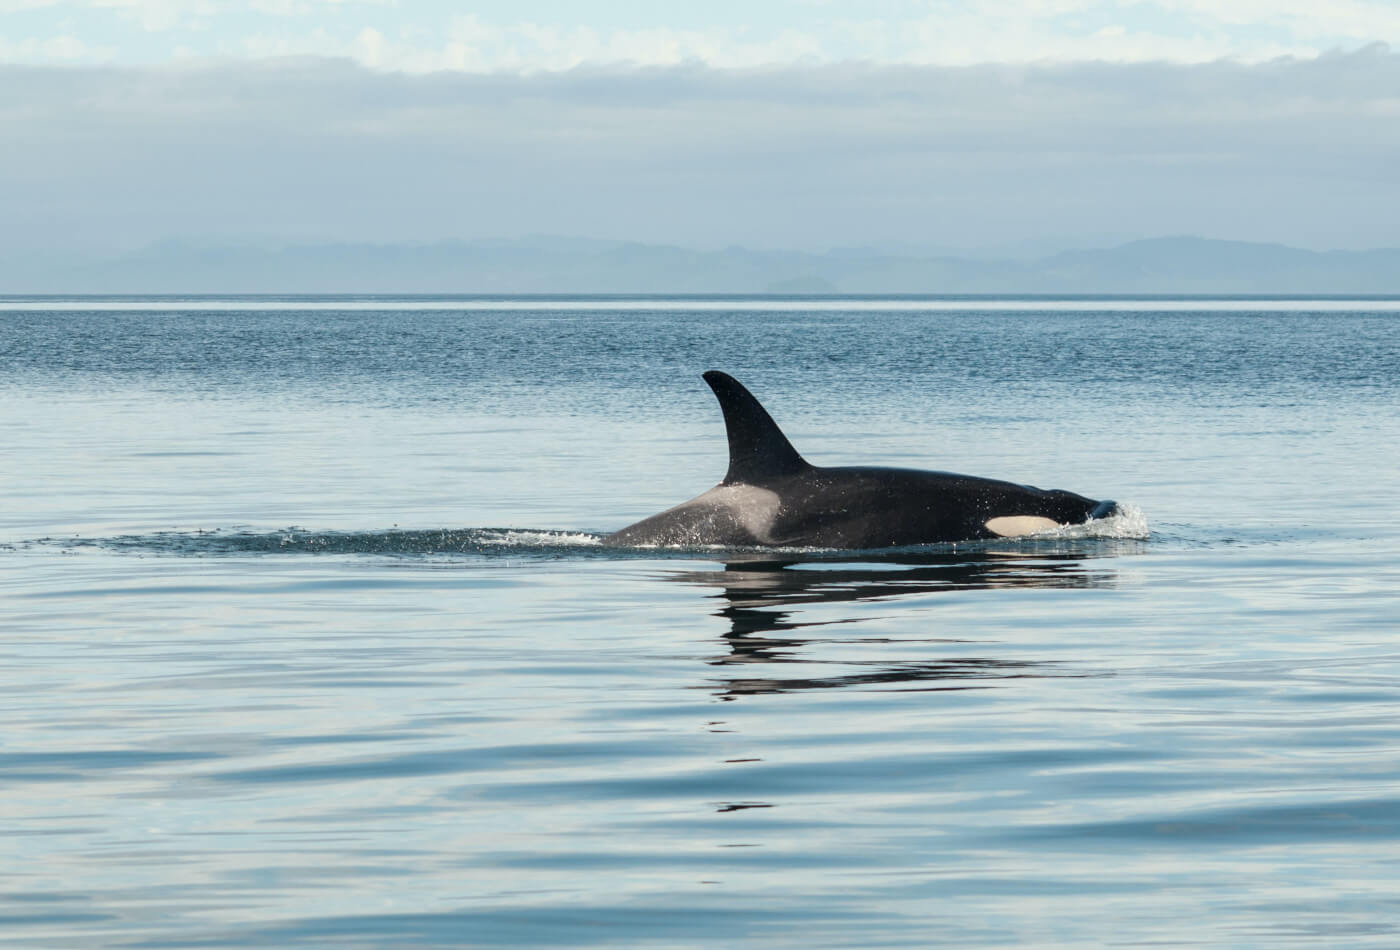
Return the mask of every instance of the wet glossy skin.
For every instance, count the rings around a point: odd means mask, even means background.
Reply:
[[[1111,515],[1117,506],[1073,493],[945,472],[873,467],[818,467],[803,461],[755,399],[731,377],[713,371],[705,375],[724,409],[731,450],[730,472],[723,483],[700,496],[615,532],[607,541],[620,545],[719,545],[864,549],[1024,535]]]

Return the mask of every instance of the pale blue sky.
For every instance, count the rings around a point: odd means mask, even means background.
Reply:
[[[1395,0],[770,0],[766,2],[646,3],[621,0],[456,3],[425,0],[0,0],[0,61],[40,64],[155,64],[188,57],[246,58],[273,55],[345,56],[373,68],[399,70],[533,71],[621,63],[667,65],[694,61],[722,68],[853,61],[914,64],[1104,60],[1198,62],[1224,58],[1253,62],[1284,55],[1306,56],[1380,41],[1400,45],[1400,3]]]

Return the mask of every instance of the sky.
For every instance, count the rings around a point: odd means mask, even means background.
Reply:
[[[812,250],[870,244],[945,249],[1087,246],[1173,234],[1286,243],[1316,249],[1400,246],[1400,108],[1400,0],[787,0],[693,3],[586,2],[441,3],[382,0],[0,0],[0,209],[10,224],[0,235],[0,254],[56,254],[139,247],[163,240],[408,242],[556,234],[717,247],[731,245]]]
[[[426,72],[445,69],[479,72],[568,69],[587,64],[674,65],[699,62],[718,69],[857,61],[881,64],[931,65],[1082,60],[1204,62],[1224,58],[1250,62],[1400,41],[1400,4],[1393,0],[900,0],[708,0],[704,4],[606,0],[457,2],[413,0],[0,0],[0,60],[38,64],[158,64],[193,58],[245,59],[289,55],[351,58],[370,68]]]

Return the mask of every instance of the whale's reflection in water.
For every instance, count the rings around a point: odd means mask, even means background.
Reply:
[[[890,602],[930,594],[1017,588],[1095,589],[1114,586],[1117,574],[1106,557],[1129,552],[1120,544],[1100,550],[1029,552],[982,551],[873,555],[839,560],[784,559],[755,555],[730,560],[720,570],[675,572],[669,579],[718,589],[723,606],[714,613],[730,624],[724,638],[730,651],[709,661],[713,666],[753,669],[760,664],[815,664],[807,645],[834,641],[825,635],[833,625],[854,624],[872,617],[868,611],[833,617],[831,610],[813,610],[818,605]],[[944,656],[914,660],[902,649],[898,661],[880,657],[882,645],[925,643],[945,651],[953,644],[974,645],[975,639],[920,636],[896,639],[882,636],[838,640],[871,646],[866,659],[829,661],[857,671],[828,676],[739,675],[739,668],[720,678],[718,695],[729,700],[745,695],[856,686],[882,685],[913,690],[986,688],[992,681],[1034,676],[1084,675],[1061,669],[1049,662],[990,656]]]

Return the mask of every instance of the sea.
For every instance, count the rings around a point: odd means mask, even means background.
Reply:
[[[1226,297],[10,297],[0,298],[0,945],[23,947],[1239,947],[1400,945],[1400,299]],[[709,489],[727,469],[724,423],[701,372],[727,371],[750,387],[809,461],[957,471],[1118,500],[1124,513],[1099,525],[1020,539],[876,551],[609,548],[602,535]]]

